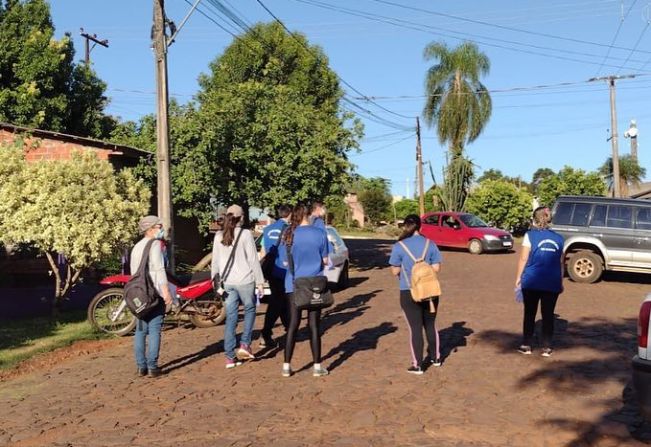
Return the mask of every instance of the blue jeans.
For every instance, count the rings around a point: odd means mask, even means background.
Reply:
[[[134,350],[137,367],[142,369],[146,368],[150,370],[158,368],[158,361],[160,346],[162,325],[164,318],[165,306],[162,305],[152,310],[151,314],[147,315],[144,319],[138,319],[136,325],[136,330],[134,338]],[[147,353],[145,356],[145,343],[148,335],[148,346]]]
[[[255,288],[255,283],[241,285],[233,285],[225,284],[224,289],[228,295],[226,299],[226,317],[224,341],[226,357],[231,359],[235,359],[235,349],[237,345],[236,332],[238,317],[239,304],[242,303],[244,307],[244,327],[240,342],[247,345],[251,345],[252,333],[256,315],[256,307],[254,298]]]

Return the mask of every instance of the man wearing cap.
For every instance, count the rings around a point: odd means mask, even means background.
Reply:
[[[173,294],[171,290],[174,286],[168,283],[162,246],[162,242],[154,242],[151,246],[149,254],[148,265],[149,273],[153,284],[158,294],[163,298],[158,307],[153,310],[143,319],[138,319],[134,339],[134,350],[138,375],[143,376],[158,377],[161,373],[158,363],[162,327],[166,306],[171,306],[173,302]],[[162,240],[165,234],[162,222],[157,216],[149,215],[139,220],[139,230],[144,236],[134,247],[131,252],[130,268],[133,274],[138,270],[147,243],[153,239]],[[145,348],[147,335],[149,347],[145,354]]]

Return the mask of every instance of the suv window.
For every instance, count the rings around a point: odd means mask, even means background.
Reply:
[[[433,215],[426,217],[424,220],[425,223],[431,225],[438,225],[439,219],[439,215]]]
[[[553,223],[563,225],[587,226],[592,206],[590,203],[579,203],[575,204],[569,203],[560,203],[556,209],[553,218]]]
[[[555,211],[553,218],[553,223],[561,225],[568,225],[570,222],[574,204],[570,203],[559,203]]]
[[[638,229],[651,230],[651,208],[637,208],[636,223],[635,227]]]
[[[613,205],[608,206],[608,212],[606,226],[614,228],[632,228],[632,214],[633,210],[631,206]]]
[[[595,207],[592,218],[590,224],[592,226],[605,227],[606,225],[607,205],[595,205]]]

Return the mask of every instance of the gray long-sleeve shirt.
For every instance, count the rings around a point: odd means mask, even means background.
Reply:
[[[253,237],[250,231],[245,229],[236,228],[234,234],[236,240],[240,231],[242,233],[237,245],[234,258],[233,266],[225,282],[226,284],[239,285],[254,283],[261,286],[264,282],[264,279],[254,241]],[[223,232],[219,231],[215,235],[213,246],[211,269],[211,277],[214,277],[218,273],[223,276],[228,258],[230,257],[233,247],[232,245],[227,247],[222,244]]]
[[[168,284],[165,268],[165,264],[160,241],[156,241],[151,245],[148,262],[149,273],[155,288],[160,296],[162,296],[162,290],[169,285]],[[135,274],[137,271],[140,265],[145,247],[151,239],[144,237],[132,248],[130,263],[131,274]]]

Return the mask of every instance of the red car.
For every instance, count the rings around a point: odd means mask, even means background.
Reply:
[[[491,227],[476,216],[468,213],[448,212],[436,212],[427,214],[422,217],[421,234],[442,247],[467,248],[470,253],[475,254],[492,251],[510,251],[513,247],[513,237],[509,232]]]

